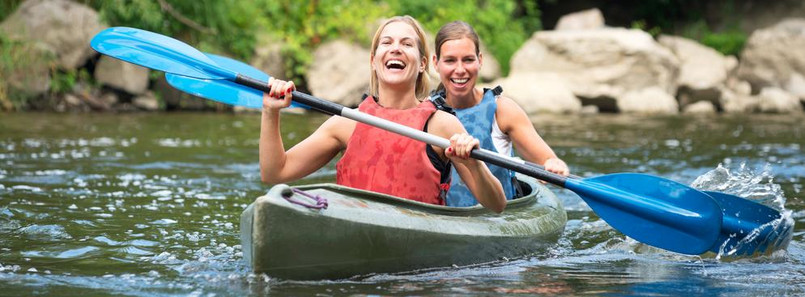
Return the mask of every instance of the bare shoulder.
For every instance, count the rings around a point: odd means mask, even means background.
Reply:
[[[497,120],[499,126],[504,133],[508,133],[512,129],[530,123],[528,116],[524,110],[513,100],[504,96],[499,96],[497,100],[496,120]]]
[[[502,95],[497,97],[498,110],[504,113],[499,113],[498,115],[512,116],[517,115],[527,116],[524,110],[512,99]]]
[[[429,120],[428,125],[430,133],[436,134],[445,138],[457,133],[467,133],[460,121],[453,115],[443,111],[437,110]]]

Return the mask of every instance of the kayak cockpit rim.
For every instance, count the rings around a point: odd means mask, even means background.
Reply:
[[[430,204],[411,200],[395,196],[358,189],[343,186],[331,183],[318,183],[316,184],[293,186],[293,188],[304,191],[325,190],[334,192],[350,196],[357,196],[363,199],[371,200],[413,209],[426,209],[430,212],[436,212],[447,215],[465,215],[490,212],[482,206],[478,205],[467,207],[456,207]],[[536,180],[529,178],[525,178],[518,174],[518,181],[523,191],[524,195],[520,197],[507,201],[506,209],[525,207],[532,205],[534,200],[539,199],[542,194],[541,191],[545,191],[548,189],[543,186],[538,185]]]

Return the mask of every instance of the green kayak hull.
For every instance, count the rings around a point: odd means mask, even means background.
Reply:
[[[387,195],[330,184],[319,184],[294,187],[309,194],[325,198],[329,205],[326,209],[315,209],[292,203],[287,199],[315,205],[314,200],[295,192],[288,185],[276,185],[250,205],[241,215],[241,239],[244,258],[255,273],[264,273],[272,277],[297,280],[338,279],[375,273],[390,273],[432,268],[471,265],[525,256],[540,252],[555,244],[565,227],[567,216],[559,200],[550,190],[530,177],[518,176],[528,196],[509,201],[503,214],[496,214],[479,206],[458,208],[426,204]]]

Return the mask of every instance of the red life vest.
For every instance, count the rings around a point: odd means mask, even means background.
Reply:
[[[372,191],[432,204],[445,205],[442,193],[444,185],[440,185],[440,172],[433,166],[426,153],[427,144],[416,140],[358,122],[349,140],[343,156],[336,166],[337,171],[336,178],[338,184],[350,187]],[[368,96],[357,108],[362,112],[382,118],[420,130],[423,130],[427,121],[436,110],[435,106],[427,99],[414,108],[402,110],[388,109],[377,104],[372,96]]]

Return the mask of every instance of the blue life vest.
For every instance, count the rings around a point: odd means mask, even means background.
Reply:
[[[464,109],[453,109],[457,117],[471,136],[479,139],[481,148],[491,151],[498,152],[494,145],[491,136],[497,107],[496,98],[503,90],[499,87],[492,89],[485,89],[483,97],[480,103],[472,107]],[[478,204],[478,202],[466,185],[461,179],[454,167],[451,172],[452,178],[451,185],[445,201],[447,206],[454,206],[458,207],[471,206]],[[488,167],[494,176],[498,178],[502,184],[505,196],[509,201],[515,197],[515,188],[513,184],[514,172],[508,169],[487,163]],[[438,93],[434,93],[431,97],[431,101],[436,101],[443,100]],[[441,104],[436,103],[437,107]]]

